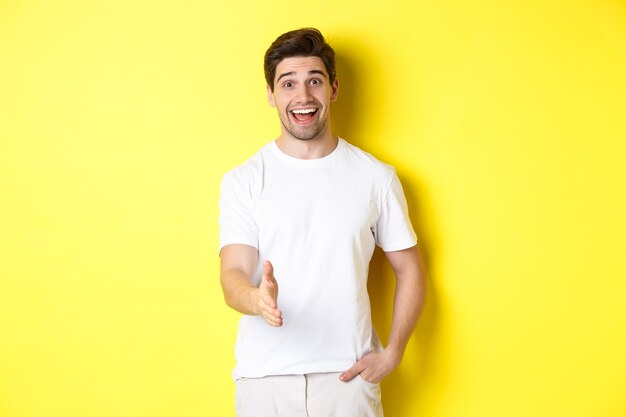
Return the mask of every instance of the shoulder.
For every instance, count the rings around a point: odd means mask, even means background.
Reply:
[[[348,142],[342,139],[344,143],[345,154],[351,165],[360,171],[360,174],[370,176],[379,181],[388,184],[396,174],[395,168],[391,165],[381,161],[371,154]]]
[[[236,198],[247,200],[256,198],[261,192],[263,188],[263,181],[269,145],[265,145],[243,163],[226,172],[222,178],[221,193],[224,198],[231,196],[239,196]]]
[[[267,145],[266,145],[245,161],[226,172],[223,176],[223,184],[237,184],[250,183],[262,177],[264,166],[264,155],[266,152]]]

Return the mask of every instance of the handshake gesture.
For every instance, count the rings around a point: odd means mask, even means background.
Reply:
[[[263,264],[263,273],[261,282],[256,293],[256,298],[255,302],[256,308],[256,313],[264,318],[264,319],[270,326],[279,327],[283,324],[282,314],[278,307],[277,301],[278,295],[278,284],[274,276],[274,271],[273,266],[270,261],[266,260]]]

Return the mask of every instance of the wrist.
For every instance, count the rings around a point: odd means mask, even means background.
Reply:
[[[394,362],[399,363],[401,360],[404,354],[404,348],[396,344],[390,343],[385,347],[384,351],[394,359]]]
[[[259,291],[257,287],[251,286],[246,289],[244,296],[246,300],[247,309],[251,315],[259,315],[261,314],[258,297],[258,293]]]

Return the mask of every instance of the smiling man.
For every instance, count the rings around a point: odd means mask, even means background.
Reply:
[[[394,169],[333,134],[330,125],[331,105],[337,98],[339,84],[335,72],[335,54],[317,29],[307,28],[285,33],[276,39],[265,54],[265,72],[269,104],[276,108],[281,124],[281,134],[244,163],[224,175],[220,200],[220,236],[221,282],[227,304],[242,313],[235,350],[237,363],[233,373],[236,384],[236,407],[238,417],[356,417],[383,416],[379,382],[399,365],[422,307],[425,289],[423,269],[402,188]],[[372,326],[367,285],[369,263],[376,245],[382,248],[396,275],[396,286],[391,333],[384,349]]]

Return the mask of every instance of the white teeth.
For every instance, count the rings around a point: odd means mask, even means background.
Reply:
[[[316,109],[310,108],[308,109],[296,109],[291,111],[294,113],[301,114],[305,114],[312,113],[316,111]]]

